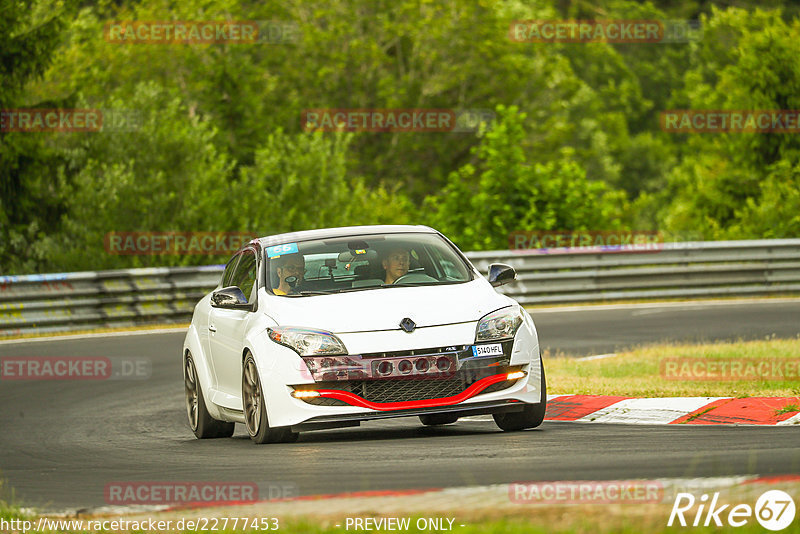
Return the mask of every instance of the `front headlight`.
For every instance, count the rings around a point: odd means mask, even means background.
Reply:
[[[522,311],[519,306],[511,306],[513,307],[504,308],[488,314],[479,321],[476,331],[475,342],[496,341],[500,341],[513,339],[518,329],[523,322]]]
[[[341,340],[332,333],[326,331],[292,327],[276,327],[267,329],[269,338],[273,341],[288,347],[295,351],[301,356],[332,355],[336,355],[347,354],[347,350]]]

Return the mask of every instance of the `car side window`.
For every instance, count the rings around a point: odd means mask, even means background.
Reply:
[[[239,259],[240,255],[237,254],[228,262],[224,270],[221,281],[222,281],[221,286],[224,287],[230,287],[233,275],[234,269]]]
[[[230,284],[239,287],[249,302],[251,298],[251,294],[256,280],[256,258],[254,252],[250,250],[247,250],[242,253],[240,261],[234,271],[232,279]]]

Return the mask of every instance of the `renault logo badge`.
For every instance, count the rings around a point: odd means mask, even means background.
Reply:
[[[413,332],[416,327],[416,325],[413,320],[409,318],[405,318],[399,323],[401,328],[406,332],[409,333]]]

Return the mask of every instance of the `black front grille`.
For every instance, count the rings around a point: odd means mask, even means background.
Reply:
[[[440,379],[396,379],[365,381],[360,382],[361,393],[352,392],[371,402],[378,402],[383,403],[433,399],[458,395],[467,387],[461,377],[455,376],[450,378]]]
[[[330,389],[350,392],[370,402],[383,403],[403,402],[441,398],[458,395],[475,382],[486,376],[513,371],[518,368],[498,367],[485,369],[483,373],[468,372],[459,372],[444,378],[408,378],[356,381],[342,381],[320,382],[313,385],[300,386],[296,389]],[[320,397],[302,399],[310,404],[324,406],[343,406],[348,404],[340,400]],[[490,386],[480,393],[488,393],[503,390],[515,384],[517,380],[506,380]]]

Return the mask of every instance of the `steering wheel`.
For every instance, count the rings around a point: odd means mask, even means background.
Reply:
[[[394,284],[401,283],[429,282],[438,282],[435,278],[423,273],[407,273],[394,281]]]

